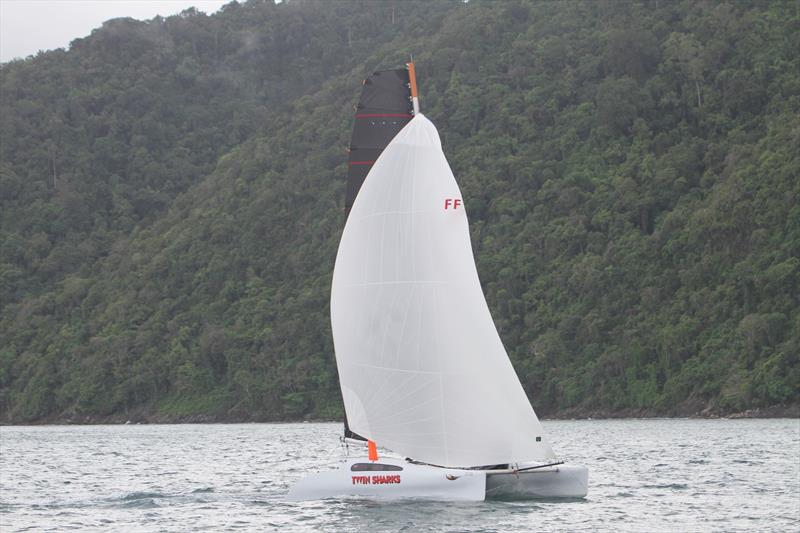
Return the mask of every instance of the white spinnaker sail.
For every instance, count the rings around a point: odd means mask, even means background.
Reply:
[[[382,153],[368,175],[356,199],[342,235],[333,276],[331,303],[331,317],[338,369],[348,421],[353,431],[391,450],[420,461],[446,466],[474,466],[551,459],[555,457],[504,349],[483,296],[472,252],[468,224],[460,191],[444,155],[436,127],[421,113],[411,120]]]

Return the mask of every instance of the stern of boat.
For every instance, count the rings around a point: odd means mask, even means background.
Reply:
[[[588,492],[588,468],[581,465],[558,464],[560,465],[513,472],[487,473],[486,488],[486,497],[494,499],[569,498],[585,498]]]

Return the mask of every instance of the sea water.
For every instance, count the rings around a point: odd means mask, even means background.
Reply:
[[[544,421],[544,426],[557,453],[567,461],[589,466],[589,497],[580,501],[496,501],[457,503],[413,501],[385,502],[346,499],[296,503],[283,500],[290,486],[306,474],[335,463],[345,455],[339,441],[340,424],[149,425],[0,427],[0,532],[85,530],[144,531],[416,531],[800,531],[800,421],[795,419],[723,420],[648,419],[618,420]]]

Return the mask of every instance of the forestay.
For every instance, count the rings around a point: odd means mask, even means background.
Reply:
[[[424,115],[416,115],[384,150],[372,168],[356,198],[342,236],[333,276],[331,311],[336,356],[346,412],[352,430],[396,452],[423,462],[454,467],[552,459],[554,455],[503,347],[483,295],[473,257],[467,219],[460,191],[443,153],[436,128]]]

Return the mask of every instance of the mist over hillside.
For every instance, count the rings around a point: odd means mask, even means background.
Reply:
[[[540,414],[595,413],[693,414],[700,411],[725,413],[800,402],[800,8],[796,2],[529,2],[251,1],[229,4],[211,17],[194,10],[145,22],[115,18],[71,47],[0,65],[0,421],[137,419],[272,420],[339,417],[342,410],[329,324],[330,279],[343,220],[347,146],[361,80],[374,69],[398,67],[415,55],[423,111],[437,126],[467,207],[479,274],[501,337],[534,407]]]

